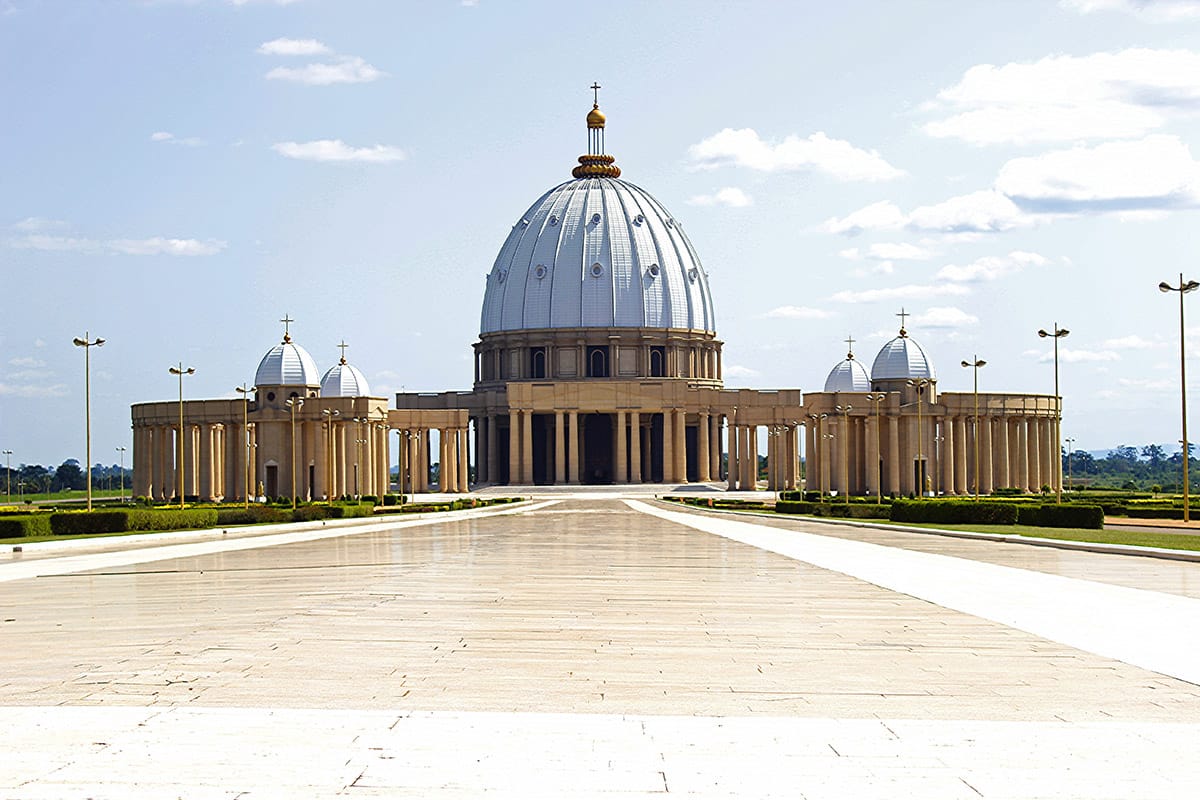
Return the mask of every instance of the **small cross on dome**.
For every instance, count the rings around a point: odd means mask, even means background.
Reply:
[[[291,319],[289,315],[285,313],[285,316],[279,321],[285,324],[285,334],[283,343],[290,343],[290,323],[296,320]]]
[[[343,365],[347,363],[345,357],[345,351],[348,346],[343,339],[341,343],[337,346],[340,350],[340,359],[339,363]]]
[[[905,325],[905,321],[908,316],[911,316],[911,314],[906,313],[903,306],[901,310],[897,315],[901,318],[901,324],[899,334],[901,337],[907,336]]]
[[[848,347],[847,359],[853,360],[854,356],[852,346],[855,341],[852,336],[848,336],[846,340]]]

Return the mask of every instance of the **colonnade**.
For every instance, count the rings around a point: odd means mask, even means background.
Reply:
[[[1052,415],[979,415],[977,428],[974,414],[930,415],[920,420],[913,414],[826,415],[806,424],[806,488],[815,491],[874,495],[878,493],[899,495],[932,494],[962,495],[991,493],[997,489],[1012,488],[1036,494],[1046,485],[1052,492],[1061,489],[1061,461],[1055,457],[1058,420]]]
[[[767,428],[767,488],[772,491],[795,489],[799,484],[799,451],[796,425],[780,425],[729,424],[727,432],[728,469],[726,479],[728,490],[751,490],[757,487],[759,427]]]

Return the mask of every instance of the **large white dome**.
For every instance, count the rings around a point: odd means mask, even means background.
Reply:
[[[292,385],[317,386],[320,382],[319,372],[313,359],[303,348],[291,341],[290,336],[285,336],[284,341],[274,347],[262,358],[255,375],[255,384],[259,386]]]
[[[482,308],[481,334],[528,329],[616,327],[689,329],[715,333],[714,313],[707,276],[694,249],[678,222],[657,200],[636,185],[612,177],[587,177],[565,182],[544,194],[517,221],[500,251],[488,279]]]
[[[322,397],[370,397],[370,392],[369,384],[360,370],[349,364],[344,359],[327,371],[320,384],[320,393]]]
[[[924,378],[932,379],[936,377],[931,362],[921,346],[902,330],[900,335],[884,345],[874,360],[870,376],[873,381]]]
[[[850,355],[833,368],[826,379],[824,387],[824,392],[867,392],[871,390],[870,378],[864,366]]]

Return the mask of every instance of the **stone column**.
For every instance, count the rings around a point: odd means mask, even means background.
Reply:
[[[199,467],[198,496],[202,501],[211,502],[214,496],[213,475],[213,439],[214,431],[212,423],[203,423],[199,426]]]
[[[980,470],[979,483],[979,493],[990,495],[993,491],[993,458],[992,421],[990,417],[980,417],[979,438],[977,444],[980,448],[978,461]]]
[[[709,419],[709,454],[708,481],[719,481],[721,477],[721,413],[712,413]]]
[[[615,457],[616,461],[614,475],[615,481],[620,484],[625,484],[629,483],[627,448],[626,411],[617,411],[615,415],[616,419],[616,440]]]
[[[815,423],[810,422],[803,425],[804,433],[805,489],[811,491],[816,491],[819,484],[817,465],[817,457]]]
[[[521,412],[522,422],[522,459],[521,480],[524,485],[533,485],[533,449],[532,438],[533,414],[531,410]]]
[[[566,481],[566,470],[565,455],[566,449],[565,414],[560,410],[555,412],[554,485],[563,485]]]
[[[447,438],[445,429],[438,429],[439,435],[439,455],[438,459],[439,463],[438,491],[442,493],[447,493],[449,484],[447,474]]]
[[[1045,480],[1042,469],[1042,428],[1045,422],[1036,416],[1028,419],[1028,431],[1027,436],[1029,455],[1030,491],[1037,493],[1041,491],[1041,487]]]
[[[738,428],[731,417],[727,422],[726,434],[727,438],[727,491],[737,490],[740,473],[739,439]]]
[[[675,428],[673,418],[675,412],[671,409],[664,409],[662,413],[663,419],[662,431],[663,463],[663,482],[668,483],[677,482],[678,478],[675,472],[674,443],[674,434]]]
[[[643,476],[641,460],[641,440],[642,434],[640,416],[639,411],[631,411],[630,416],[630,468],[631,474],[630,479],[632,483],[639,484],[643,482]]]
[[[406,443],[408,453],[407,464],[409,476],[409,494],[420,493],[419,470],[419,433],[414,430],[410,430],[411,435],[407,438]]]
[[[711,480],[711,476],[709,467],[710,463],[710,416],[708,412],[700,412],[697,431],[698,448],[697,461],[699,482],[707,482]]]
[[[509,409],[509,485],[518,485],[521,480],[521,411]]]
[[[578,411],[568,411],[568,426],[569,430],[567,463],[568,469],[568,484],[579,485],[580,449],[580,438]]]
[[[459,473],[459,481],[460,491],[465,493],[470,491],[469,456],[470,451],[469,444],[469,428],[459,428],[459,455],[458,459]]]
[[[675,439],[674,443],[675,469],[678,482],[683,483],[688,483],[687,468],[686,424],[686,411],[678,408],[675,412]]]
[[[498,474],[497,471],[497,418],[493,415],[488,414],[484,418],[486,421],[486,467],[487,471],[486,476],[487,482],[496,483]]]
[[[880,435],[880,421],[878,416],[867,416],[865,428],[866,443],[864,448],[866,453],[865,473],[867,494],[872,496],[880,494],[881,489],[880,482],[880,455],[879,451]]]
[[[752,490],[756,489],[757,457],[757,445],[756,426],[745,425],[741,426],[739,448],[739,461],[741,473],[740,483],[742,490]]]
[[[1017,471],[1017,486],[1025,491],[1029,491],[1029,480],[1030,476],[1029,465],[1029,455],[1026,418],[1018,417],[1013,420],[1017,442],[1016,447]]]
[[[1043,482],[1049,485],[1052,491],[1056,491],[1057,477],[1062,469],[1055,469],[1056,458],[1054,429],[1055,421],[1052,416],[1042,420],[1043,443],[1041,448],[1043,465],[1042,470]],[[1056,461],[1061,466],[1061,454]]]
[[[1010,475],[1009,419],[1003,416],[994,420],[995,432],[995,447],[994,458],[995,470],[993,487],[1007,488],[1013,485]]]
[[[955,419],[955,494],[963,495],[972,493],[979,477],[974,475],[973,455],[978,444],[978,434],[974,431],[968,431],[967,420],[964,416]]]
[[[420,480],[420,484],[422,492],[428,493],[430,489],[429,475],[431,466],[430,461],[431,429],[427,428],[421,428],[420,435],[419,474]]]

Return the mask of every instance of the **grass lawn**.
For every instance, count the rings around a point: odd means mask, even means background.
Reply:
[[[1048,528],[1029,526],[939,524],[927,523],[899,523],[909,527],[936,528],[972,532],[1017,535],[1040,538],[1185,550],[1200,551],[1200,535],[1181,533],[1083,529],[1067,528]]]

